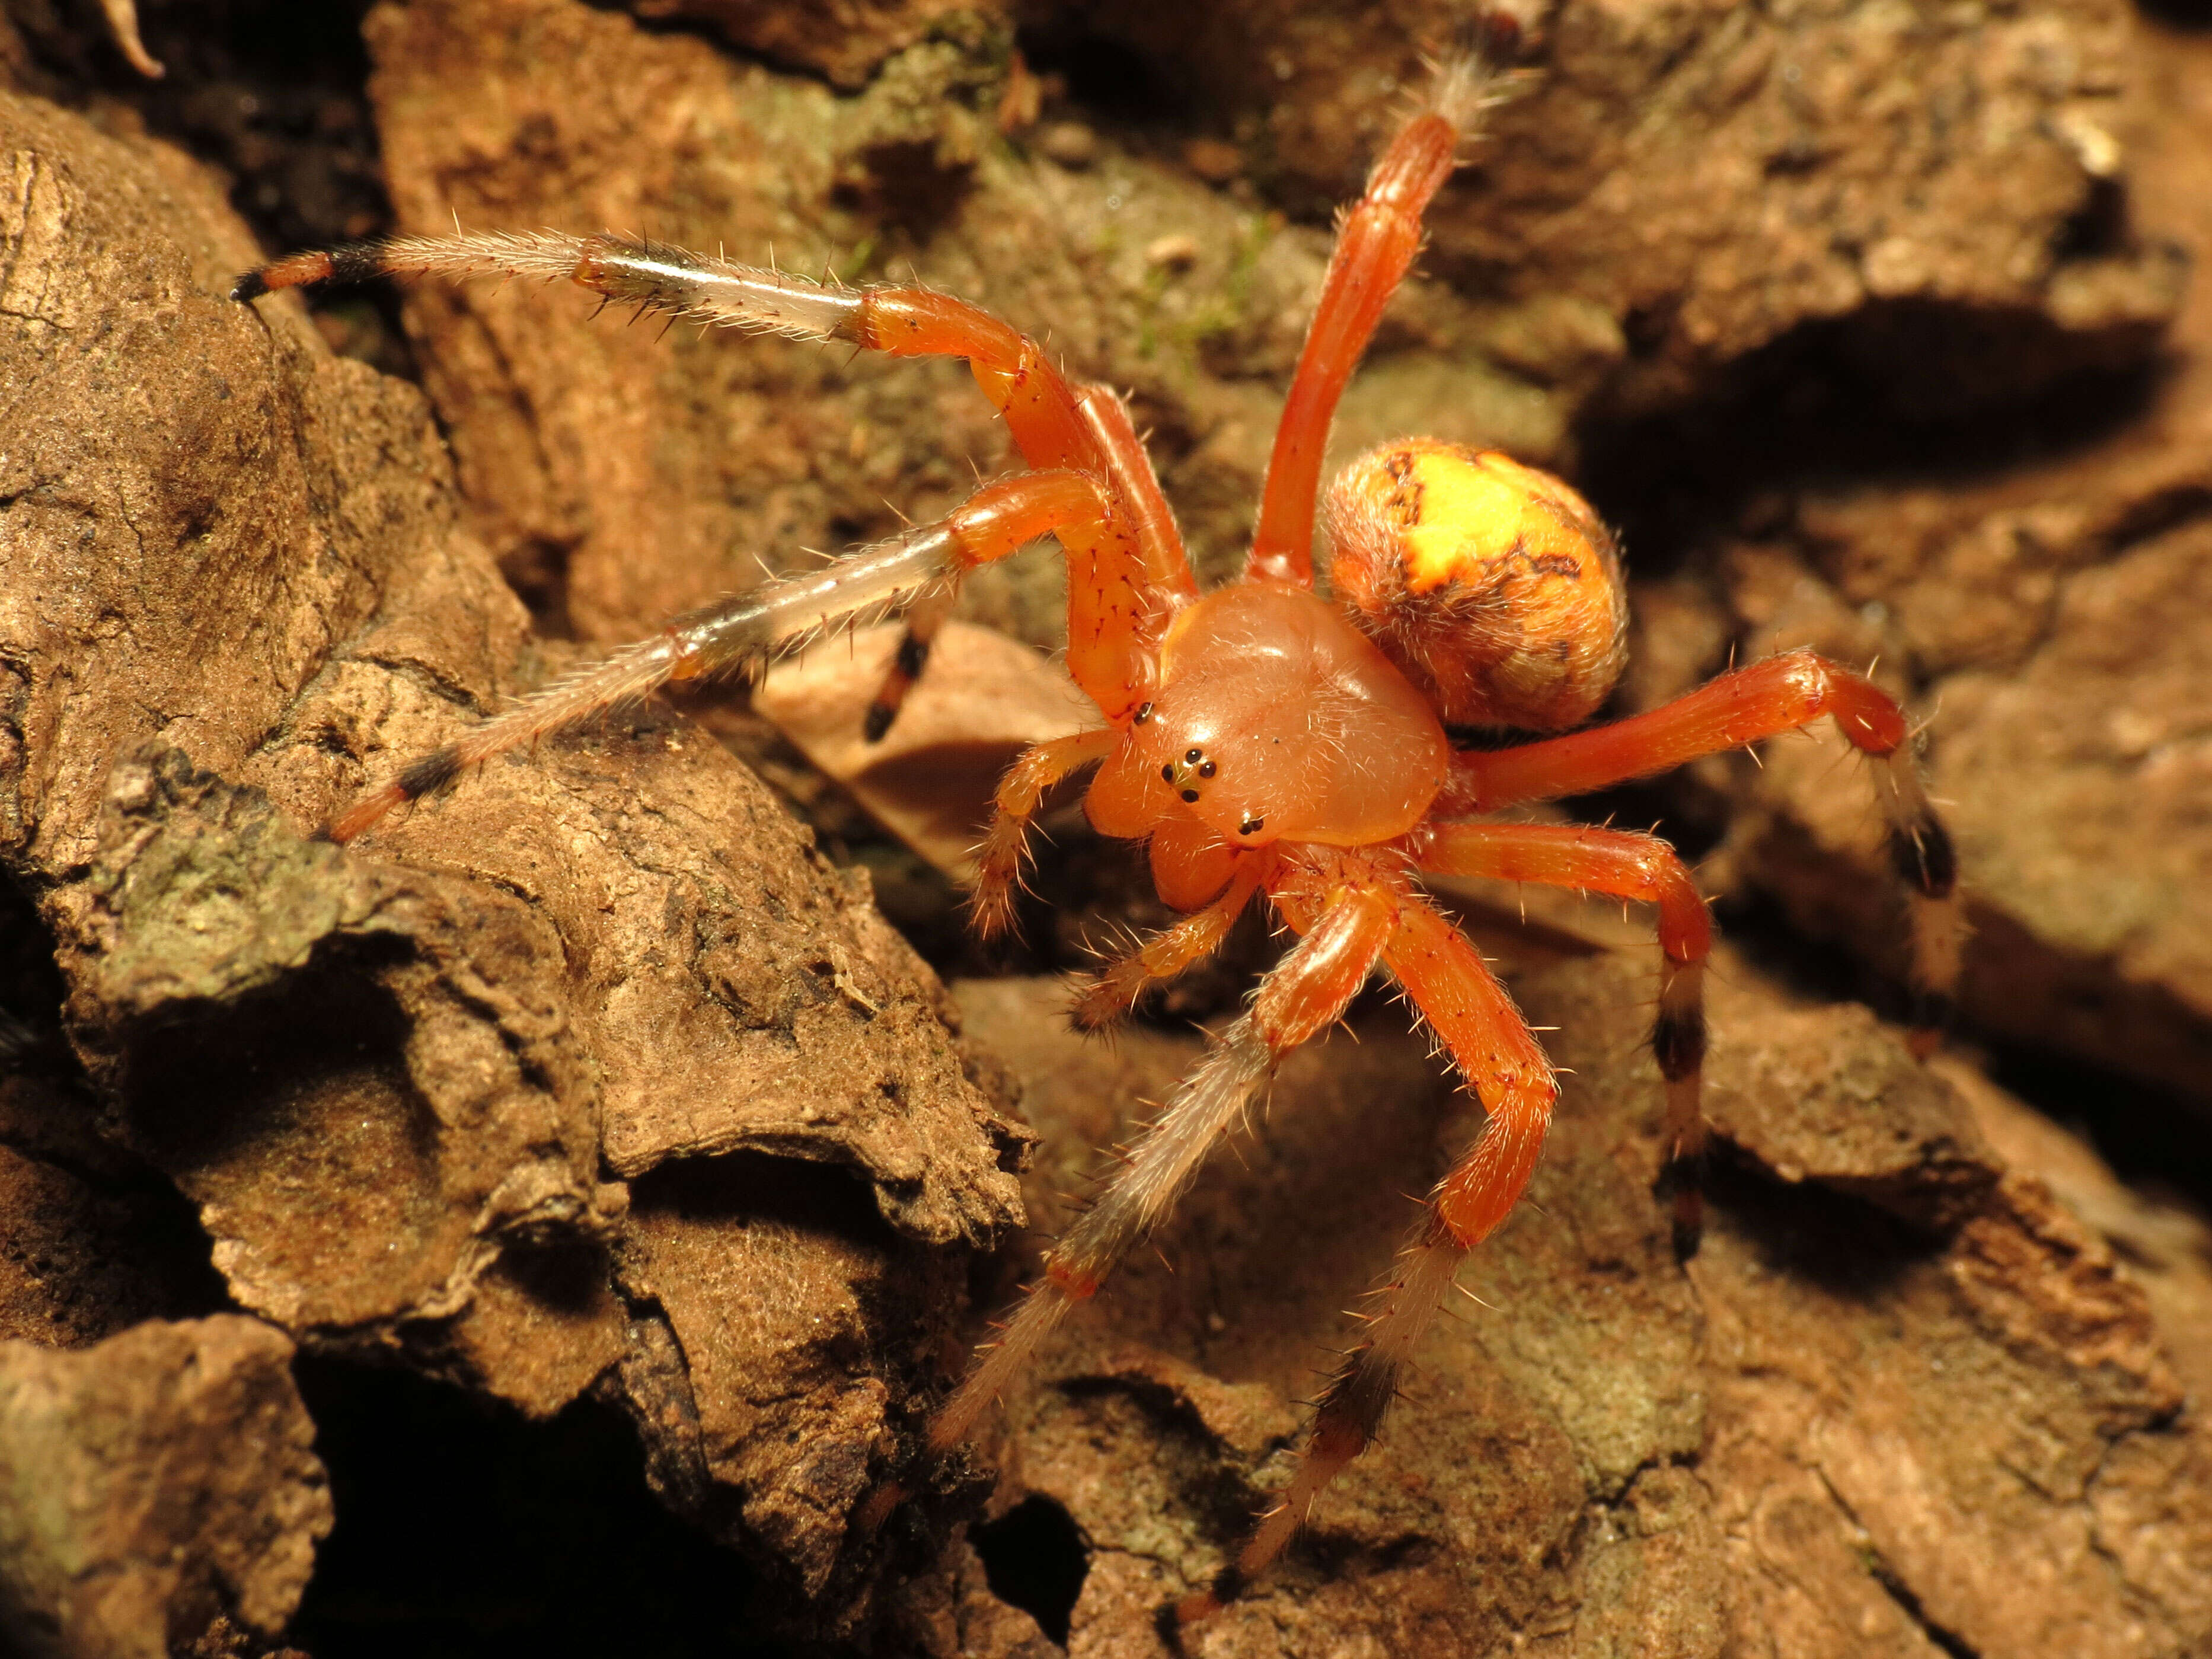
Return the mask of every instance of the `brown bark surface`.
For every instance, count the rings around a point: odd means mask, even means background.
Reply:
[[[268,1324],[230,1314],[193,1322],[144,1322],[95,1346],[72,1352],[18,1340],[0,1344],[0,1606],[13,1642],[29,1653],[154,1659],[221,1625],[266,1639],[281,1632],[296,1608],[332,1514],[323,1468],[311,1449],[314,1429],[290,1377],[291,1342]]]
[[[974,1452],[913,1474],[921,1418],[1101,1162],[1191,1063],[1272,947],[1254,928],[1114,1044],[1079,1040],[1057,1018],[1084,938],[1164,919],[1129,857],[1061,812],[1013,952],[965,945],[946,879],[994,752],[1066,715],[1048,700],[913,733],[891,766],[818,729],[853,672],[638,714],[501,763],[349,848],[314,834],[363,784],[586,652],[772,568],[941,513],[1012,457],[963,371],[592,319],[587,296],[507,285],[235,306],[225,292],[264,234],[610,227],[861,281],[908,274],[986,302],[1131,396],[1202,565],[1234,561],[1341,197],[1455,10],[1441,3],[1136,5],[391,0],[325,20],[323,47],[261,46],[254,0],[148,11],[161,88],[135,83],[91,13],[9,0],[0,15],[0,1610],[33,1652],[241,1654],[529,1632],[535,1650],[1152,1655],[1159,1604],[1210,1577],[1286,1471],[1303,1395],[1477,1115],[1382,998],[1286,1064],[1264,1119],[1042,1363]],[[1708,1109],[1721,1141],[1705,1248],[1678,1263],[1660,1200],[1649,933],[1537,896],[1458,895],[1570,1078],[1532,1202],[1473,1262],[1386,1441],[1332,1490],[1285,1569],[1188,1643],[1202,1654],[2183,1656],[2212,1650],[2212,1247],[2191,1192],[2139,1191],[2046,1112],[2184,1186],[2212,1115],[2203,605],[2212,387],[2204,368],[2212,49],[2107,0],[1917,13],[1842,1],[1794,9],[1573,3],[1528,18],[1536,75],[1438,204],[1433,245],[1345,405],[1334,453],[1408,432],[1496,444],[1570,471],[1629,532],[1639,653],[1620,708],[1648,707],[1741,655],[1806,642],[1864,661],[1930,719],[1929,763],[1960,834],[1975,923],[1960,1046],[1926,1067],[1850,991],[1893,991],[1901,921],[1866,782],[1824,736],[1714,761],[1600,809],[1665,813],[1748,943],[1717,975]],[[1048,651],[1060,580],[1040,554],[973,582],[966,614]],[[1029,695],[945,651],[932,670],[948,709]],[[901,1470],[923,1489],[873,1538],[851,1516]]]

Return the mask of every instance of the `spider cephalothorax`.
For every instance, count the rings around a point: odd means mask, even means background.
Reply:
[[[1496,85],[1497,34],[1488,54],[1448,62],[1345,217],[1277,435],[1250,555],[1241,580],[1202,594],[1145,450],[1111,390],[1067,380],[1034,341],[965,301],[915,287],[823,288],[781,273],[614,237],[542,234],[407,240],[282,259],[240,280],[238,298],[313,281],[388,273],[514,273],[568,279],[600,295],[667,314],[905,355],[964,357],[1033,471],[982,487],[945,520],[692,613],[402,767],[333,822],[343,842],[477,763],[676,681],[743,668],[859,615],[908,607],[907,641],[867,721],[872,737],[887,729],[963,574],[1051,534],[1069,561],[1068,672],[1099,711],[1098,726],[1031,749],[1006,775],[981,858],[974,915],[986,932],[1006,925],[1028,823],[1054,784],[1095,765],[1085,807],[1100,831],[1146,841],[1160,896],[1186,918],[1105,968],[1073,1010],[1082,1025],[1101,1025],[1214,947],[1256,896],[1299,937],[1046,1261],[1044,1274],[931,1425],[926,1451],[952,1448],[1045,1336],[1164,1215],[1209,1150],[1238,1121],[1285,1052],[1331,1026],[1378,969],[1401,987],[1487,1111],[1476,1140],[1441,1182],[1365,1335],[1323,1390],[1296,1478],[1243,1551],[1176,1615],[1202,1618],[1279,1555],[1322,1487],[1369,1443],[1460,1261],[1513,1209],[1539,1157],[1557,1087],[1543,1050],[1473,945],[1423,894],[1423,872],[1530,881],[1650,902],[1657,910],[1662,978],[1652,1043],[1667,1086],[1669,1154],[1683,1173],[1702,1146],[1703,976],[1711,931],[1702,896],[1678,857],[1656,838],[1575,824],[1489,822],[1495,809],[1584,793],[1831,716],[1880,770],[1897,866],[1915,891],[1915,977],[1933,1007],[1955,978],[1958,935],[1950,846],[1923,792],[1902,712],[1869,680],[1802,650],[1748,665],[1649,714],[1587,728],[1620,672],[1625,605],[1614,543],[1583,499],[1560,480],[1497,453],[1413,439],[1354,461],[1329,498],[1334,603],[1316,593],[1312,549],[1322,454],[1339,397],[1420,244],[1420,222]],[[1509,747],[1455,750],[1446,729],[1468,725],[1553,734]],[[1675,1181],[1675,1224],[1686,1245],[1699,1222],[1695,1182]],[[858,1521],[876,1524],[905,1491],[890,1479]]]

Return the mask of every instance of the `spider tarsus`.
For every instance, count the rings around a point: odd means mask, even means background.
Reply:
[[[969,910],[970,927],[979,941],[988,944],[1011,933],[1015,918],[1011,882],[996,882],[979,885],[970,897]]]
[[[395,777],[364,796],[321,832],[326,839],[343,845],[368,830],[395,808],[448,787],[465,768],[465,761],[458,744],[447,744],[405,764]]]
[[[1193,1593],[1163,1607],[1156,1619],[1156,1629],[1176,1654],[1186,1652],[1182,1636],[1186,1627],[1215,1615],[1242,1597],[1250,1583],[1249,1576],[1233,1562],[1223,1565],[1205,1589]]]
[[[1176,1654],[1186,1652],[1182,1636],[1188,1627],[1218,1613],[1242,1597],[1250,1583],[1249,1576],[1233,1562],[1223,1565],[1206,1588],[1162,1607],[1155,1626]]]
[[[1704,1208],[1702,1191],[1692,1179],[1684,1178],[1674,1192],[1670,1231],[1671,1247],[1678,1265],[1686,1265],[1698,1254],[1702,1241]]]
[[[1677,1264],[1685,1264],[1697,1255],[1701,1246],[1705,1214],[1705,1177],[1708,1158],[1703,1146],[1690,1152],[1676,1151],[1667,1158],[1653,1187],[1655,1195],[1667,1201],[1670,1212],[1670,1243]]]
[[[1484,64],[1498,67],[1509,66],[1520,56],[1525,43],[1525,33],[1518,17],[1500,7],[1491,7],[1480,13],[1470,24],[1469,50]]]
[[[1955,1016],[1954,999],[1944,993],[1924,988],[1914,991],[1909,1015],[1907,1046],[1917,1059],[1925,1060],[1939,1048]]]
[[[863,723],[863,736],[871,744],[882,741],[890,728],[899,711],[896,706],[878,702],[871,704],[866,714]]]
[[[1073,1027],[1089,1036],[1109,1030],[1130,1012],[1131,1001],[1109,982],[1107,976],[1098,975],[1082,986],[1068,1006],[1067,1015]]]
[[[1912,884],[1923,896],[1931,899],[1948,899],[1955,890],[1958,874],[1955,845],[1939,817],[1923,810],[1908,823],[1899,824],[1891,831],[1890,849],[1893,864],[1900,878]]]
[[[365,796],[326,827],[322,835],[329,841],[342,845],[351,842],[379,823],[392,808],[403,803],[406,798],[388,783]]]
[[[240,275],[230,289],[233,300],[247,303],[278,289],[327,283],[359,283],[385,275],[389,243],[367,240],[326,250],[312,250],[288,255]]]

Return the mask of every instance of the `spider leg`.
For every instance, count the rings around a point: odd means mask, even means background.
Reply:
[[[823,287],[801,277],[628,238],[534,233],[404,238],[288,256],[242,275],[232,293],[242,301],[282,288],[386,276],[504,274],[568,280],[611,301],[669,316],[800,338],[843,342],[898,356],[945,356],[964,358],[1030,467],[1077,469],[1104,482],[1108,510],[1063,526],[1060,539],[1069,562],[1069,672],[1111,720],[1127,715],[1149,690],[1153,641],[1168,613],[1196,592],[1179,544],[1146,548],[1118,497],[1119,486],[1133,476],[1129,458],[1098,436],[1099,399],[1080,395],[1034,340],[976,306],[918,286]]]
[[[1869,679],[1801,648],[1735,670],[1661,708],[1616,723],[1510,749],[1458,754],[1435,809],[1437,817],[1458,818],[1511,805],[1587,793],[1793,730],[1831,714],[1846,739],[1878,767],[1893,864],[1913,890],[1914,1048],[1925,1054],[1945,1022],[1959,974],[1964,933],[1954,844],[1926,793],[1911,744],[1910,727],[1899,706]]]
[[[1106,518],[1113,509],[1097,477],[1055,468],[986,485],[942,521],[912,529],[820,569],[777,580],[678,616],[653,638],[637,642],[520,701],[436,750],[410,762],[394,777],[364,796],[330,826],[330,837],[343,843],[369,830],[392,808],[442,787],[471,766],[635,702],[671,681],[698,680],[758,665],[836,623],[952,588],[967,570],[1012,554],[1043,534],[1071,535]]]
[[[1047,793],[1063,778],[1080,768],[1103,758],[1121,738],[1118,729],[1109,726],[1069,734],[1036,744],[1020,755],[1002,777],[995,795],[994,817],[980,853],[978,874],[969,907],[976,934],[987,939],[1003,933],[1012,921],[1012,890],[1023,858],[1029,825]]]
[[[1285,1052],[1324,1030],[1341,1016],[1392,936],[1397,900],[1380,885],[1345,885],[1335,889],[1326,909],[1260,986],[1249,1009],[1221,1034],[1091,1206],[1047,1256],[1043,1278],[1031,1288],[995,1346],[981,1354],[963,1383],[933,1419],[927,1434],[930,1450],[941,1452],[966,1440],[977,1418],[1074,1304],[1095,1294],[1115,1266],[1165,1218],[1213,1145],[1235,1125]]]
[[[1146,451],[1131,425],[1125,405],[1109,388],[1095,383],[1084,386],[1077,393],[1079,415],[1098,444],[1106,468],[1136,539],[1147,581],[1153,590],[1183,603],[1196,597],[1196,585],[1176,525]],[[927,665],[937,634],[951,614],[954,595],[927,598],[909,609],[899,648],[867,712],[863,733],[871,743],[883,739]]]
[[[1191,1594],[1173,1608],[1173,1622],[1184,1626],[1215,1613],[1281,1554],[1322,1489],[1374,1438],[1421,1335],[1431,1322],[1465,1255],[1502,1222],[1524,1190],[1542,1147],[1557,1088],[1549,1063],[1528,1027],[1472,945],[1443,917],[1416,896],[1396,895],[1397,920],[1382,958],[1439,1037],[1489,1113],[1474,1143],[1431,1192],[1427,1219],[1416,1240],[1403,1254],[1364,1338],[1324,1387],[1299,1464],[1281,1500],[1262,1520],[1245,1547],[1206,1589]]]
[[[1431,200],[1456,165],[1461,145],[1485,105],[1494,100],[1498,66],[1486,56],[1451,62],[1439,68],[1428,108],[1401,127],[1370,173],[1363,198],[1340,216],[1334,247],[1275,435],[1246,576],[1311,586],[1313,526],[1321,468],[1336,408],[1389,300],[1407,275],[1422,245],[1421,219]]]
[[[1085,988],[1070,1011],[1072,1022],[1079,1029],[1095,1032],[1125,1015],[1151,985],[1173,977],[1218,949],[1261,884],[1269,860],[1249,855],[1240,860],[1226,890],[1211,903],[1147,939],[1142,945],[1115,960]]]
[[[884,739],[927,665],[938,633],[950,617],[957,595],[950,591],[923,597],[908,608],[903,632],[891,664],[869,705],[863,722],[863,736],[872,744]]]
[[[1439,873],[1536,883],[1601,893],[1655,904],[1662,963],[1659,1002],[1650,1042],[1667,1090],[1666,1140],[1673,1190],[1674,1243],[1679,1255],[1692,1253],[1702,1223],[1702,1197],[1696,1174],[1707,1137],[1700,1105],[1702,1066],[1706,1041],[1702,980],[1712,937],[1711,916],[1690,873],[1673,848],[1655,836],[1578,825],[1445,823],[1422,826],[1408,839],[1418,868]]]
[[[1149,454],[1133,424],[1125,401],[1108,386],[1089,382],[1078,392],[1079,413],[1105,460],[1107,471],[1130,518],[1150,583],[1184,601],[1197,598],[1198,587],[1180,532]]]

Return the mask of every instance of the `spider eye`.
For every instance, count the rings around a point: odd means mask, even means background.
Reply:
[[[1200,777],[1210,779],[1216,775],[1218,769],[1217,763],[1208,759],[1198,767],[1198,771]]]
[[[1265,818],[1259,817],[1247,817],[1239,823],[1239,834],[1248,836],[1255,834],[1264,828]]]
[[[1171,763],[1163,765],[1161,771],[1163,780],[1172,784],[1175,778],[1174,769]]]
[[[1186,804],[1195,804],[1200,798],[1198,791],[1187,789],[1181,792],[1181,798]]]
[[[1133,718],[1134,724],[1141,725],[1149,721],[1153,714],[1154,705],[1148,701],[1139,707]]]
[[[1198,747],[1192,747],[1187,750],[1184,758],[1187,763],[1198,763],[1203,758],[1204,753],[1203,750]]]

